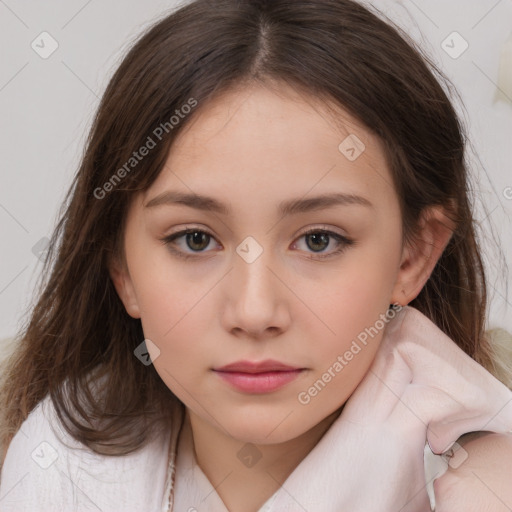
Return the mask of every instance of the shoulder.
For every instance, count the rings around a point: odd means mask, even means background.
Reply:
[[[460,447],[454,458],[457,462],[449,466],[447,472],[433,483],[436,499],[436,512],[510,512],[512,508],[512,434],[499,434],[487,432],[481,432],[464,436],[459,441]]]
[[[0,482],[0,501],[3,510],[8,511],[17,509],[24,510],[24,503],[26,498],[27,503],[32,502],[35,495],[42,500],[42,507],[46,505],[48,509],[50,496],[46,495],[47,489],[54,488],[59,484],[60,477],[55,470],[44,471],[51,467],[58,452],[55,449],[55,436],[43,414],[43,407],[46,399],[33,410],[12,439],[5,455]]]
[[[107,512],[126,510],[156,510],[161,507],[162,495],[166,482],[168,445],[167,436],[156,439],[139,451],[123,456],[106,456],[97,454],[74,439],[61,426],[50,398],[48,395],[30,414],[13,438],[6,453],[0,480],[0,509],[4,512],[53,511],[76,511],[100,510]]]

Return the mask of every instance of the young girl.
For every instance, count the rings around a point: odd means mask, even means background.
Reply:
[[[507,474],[512,454],[512,400],[510,366],[484,332],[486,304],[485,280],[468,197],[463,132],[451,103],[427,63],[404,34],[353,0],[195,0],[158,22],[132,48],[109,83],[97,113],[82,162],[44,264],[50,272],[14,355],[5,367],[2,394],[4,460],[0,484],[1,511],[210,511],[233,512],[333,511],[369,512],[424,511],[431,510],[423,457],[426,444],[452,463],[434,483],[436,511],[511,510],[512,498]]]

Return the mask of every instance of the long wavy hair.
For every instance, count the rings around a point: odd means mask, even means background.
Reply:
[[[133,353],[144,338],[140,320],[129,317],[109,277],[107,264],[112,256],[122,256],[124,221],[133,194],[147,189],[159,175],[176,136],[210,99],[231,87],[252,83],[285,83],[346,110],[381,138],[400,202],[404,240],[414,241],[420,215],[430,205],[445,205],[457,228],[421,293],[410,304],[427,316],[468,354],[510,387],[510,368],[498,356],[484,329],[486,318],[486,280],[472,213],[464,128],[442,84],[450,82],[400,28],[375,11],[352,0],[195,0],[169,13],[141,35],[122,60],[105,90],[88,136],[82,160],[61,210],[49,247],[33,306],[27,312],[22,329],[16,337],[16,349],[4,366],[0,391],[1,441],[4,448],[36,405],[48,395],[68,433],[98,454],[123,455],[143,447],[156,424],[169,424],[176,406],[182,406],[151,365],[145,367]],[[144,158],[132,162],[133,152],[148,144],[148,136],[157,142]]]

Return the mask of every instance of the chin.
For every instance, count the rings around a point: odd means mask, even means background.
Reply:
[[[283,443],[298,437],[303,434],[314,425],[309,426],[306,422],[304,418],[298,418],[293,412],[287,416],[286,414],[274,414],[258,412],[256,414],[252,414],[237,412],[229,421],[225,421],[225,425],[227,430],[233,438],[241,442],[262,445],[267,445]]]

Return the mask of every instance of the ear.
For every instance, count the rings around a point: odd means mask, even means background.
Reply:
[[[109,273],[118,295],[123,303],[128,314],[134,318],[139,318],[141,317],[136,295],[132,280],[128,271],[127,265],[123,257],[122,261],[117,257],[113,257],[109,260],[108,267]]]
[[[455,228],[455,224],[447,215],[445,208],[438,206],[425,209],[421,216],[419,224],[419,231],[411,244],[404,247],[400,268],[398,273],[390,303],[397,303],[401,305],[406,305],[414,299],[420,292],[429,278],[451,237]]]

